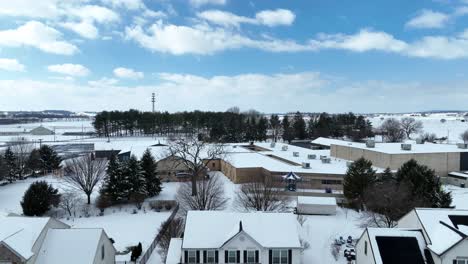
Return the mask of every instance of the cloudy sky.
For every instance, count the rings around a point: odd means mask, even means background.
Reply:
[[[468,109],[468,0],[407,1],[359,0],[354,1],[312,0],[266,1],[206,0],[15,0],[0,2],[0,110],[28,110],[61,109],[80,111],[88,110],[92,111],[133,108],[143,110],[151,110],[150,96],[153,91],[157,96],[157,109],[167,111],[195,110],[225,110],[233,105],[245,110],[253,108],[265,112],[306,111],[353,112],[398,112],[443,109]]]

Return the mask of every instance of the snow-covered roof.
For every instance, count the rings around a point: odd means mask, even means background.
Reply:
[[[468,225],[458,225],[452,216],[463,216],[468,218],[468,210],[442,209],[420,208],[416,208],[415,211],[426,233],[430,240],[430,244],[428,248],[438,255],[443,254],[448,249],[460,241],[464,239],[463,235],[468,236]]]
[[[338,139],[334,139],[323,137],[319,137],[311,142],[313,143],[311,144],[326,146],[330,147],[333,144],[338,144],[343,141]]]
[[[298,204],[317,205],[332,205],[336,206],[336,198],[334,197],[322,197],[304,196],[298,196],[297,198],[297,202]]]
[[[384,250],[383,245],[378,243],[379,238],[415,238],[418,244],[418,248],[406,249],[409,250],[419,250],[419,252],[408,252],[417,258],[418,256],[422,258],[426,244],[424,237],[420,230],[405,229],[397,228],[367,228],[367,232],[369,236],[370,247],[373,251],[375,262],[377,264],[385,264],[384,257],[382,256]],[[393,243],[393,247],[398,246],[397,243]],[[394,252],[397,255],[402,253],[400,252]],[[394,249],[388,249],[393,251]]]
[[[27,260],[33,255],[32,249],[34,244],[38,238],[41,233],[47,225],[51,218],[45,217],[30,217],[2,216],[0,219],[0,241],[5,244],[10,248]]]
[[[35,263],[40,264],[61,264],[65,263],[70,264],[93,263],[97,252],[100,239],[103,234],[103,229],[91,229],[73,228],[71,229],[50,229],[47,234],[40,249]]]
[[[260,212],[244,213],[217,211],[189,211],[187,215],[184,235],[184,239],[182,247],[185,249],[195,248],[208,248],[212,249],[219,248],[229,239],[232,237],[233,230],[239,231],[240,222],[242,222],[242,230],[263,247],[270,248],[299,248],[300,246],[297,222],[295,215],[290,213],[272,213]]]
[[[382,143],[376,142],[374,148],[368,148],[365,143],[353,142],[337,140],[330,145],[334,145],[350,147],[372,151],[380,152],[390,154],[397,154],[420,153],[446,153],[451,152],[455,153],[460,152],[468,152],[468,149],[464,149],[458,148],[458,146],[454,144],[441,144],[429,143],[427,142],[423,144],[411,144],[411,150],[402,150],[401,145],[403,143]]]
[[[182,249],[182,243],[183,239],[181,238],[171,238],[167,254],[166,261],[165,263],[168,264],[179,264],[181,261],[182,252],[181,247]]]
[[[455,176],[459,177],[468,178],[468,173],[462,172],[451,172],[450,171],[449,176]]]
[[[288,174],[282,176],[283,179],[288,180],[299,180],[302,178],[293,172],[289,172]]]

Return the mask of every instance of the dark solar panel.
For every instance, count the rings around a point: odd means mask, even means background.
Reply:
[[[376,237],[377,242],[383,264],[425,264],[424,260],[419,247],[417,239],[413,237]]]
[[[455,228],[459,229],[459,227],[457,226],[461,225],[468,226],[468,215],[450,215],[448,216],[452,223],[455,227]]]

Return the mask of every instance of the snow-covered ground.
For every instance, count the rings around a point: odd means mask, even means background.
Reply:
[[[380,115],[373,117],[367,118],[372,124],[374,128],[378,127],[382,124],[385,119],[389,118],[393,118],[400,119],[404,117],[412,117],[419,121],[423,123],[424,129],[423,127],[424,132],[431,133],[435,133],[439,137],[446,137],[449,139],[449,143],[454,143],[461,142],[460,135],[462,133],[468,129],[468,120],[464,119],[463,115],[461,115],[450,113],[442,113],[438,114],[429,114],[426,116],[416,115],[418,116],[411,115],[409,114]],[[445,123],[440,121],[445,118]],[[462,122],[463,119],[466,122]]]
[[[124,251],[127,247],[136,245],[141,241],[144,251],[149,246],[156,235],[160,226],[169,216],[171,212],[156,212],[150,209],[148,205],[144,205],[145,210],[137,210],[136,214],[133,213],[135,206],[131,205],[119,206],[114,206],[106,209],[103,216],[99,216],[98,210],[94,208],[90,211],[91,217],[78,216],[83,214],[82,209],[85,202],[85,196],[78,192],[82,200],[82,204],[78,206],[76,211],[78,217],[70,218],[63,214],[57,215],[60,220],[74,227],[85,228],[103,228],[110,238],[115,240],[115,246],[118,251]],[[47,176],[38,178],[30,178],[22,181],[18,181],[4,186],[0,186],[0,213],[4,215],[9,213],[22,214],[22,210],[20,202],[24,193],[32,182],[44,180],[51,184],[62,193],[73,189],[64,182],[53,176]],[[163,184],[164,188],[161,193],[160,198],[169,199],[174,196],[176,186],[173,183]],[[117,256],[117,260],[129,260],[129,256],[125,255],[123,256]],[[98,187],[92,195],[92,204],[97,196]]]

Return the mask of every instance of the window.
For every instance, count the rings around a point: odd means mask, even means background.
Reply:
[[[272,256],[273,260],[272,263],[275,264],[288,264],[288,250],[273,250],[272,252]]]
[[[468,257],[463,257],[461,258],[457,258],[455,261],[454,259],[454,263],[459,264],[468,264]]]
[[[228,263],[237,263],[237,251],[230,250],[229,252],[228,250]]]
[[[188,251],[188,261],[186,262],[191,263],[196,263],[196,251],[192,250],[190,251]]]
[[[342,184],[342,181],[340,180],[322,180],[322,182],[321,180],[322,184],[327,185],[338,185]]]
[[[101,259],[104,260],[105,256],[105,248],[103,244],[101,247]]]
[[[255,251],[251,250],[250,250],[248,251],[247,252],[247,262],[248,264],[255,263],[256,263],[255,258]]]
[[[206,263],[216,263],[215,260],[215,251],[211,250],[207,251],[206,252],[207,256],[206,257]]]
[[[212,167],[214,168],[215,167],[215,163],[213,161],[212,163]]]

